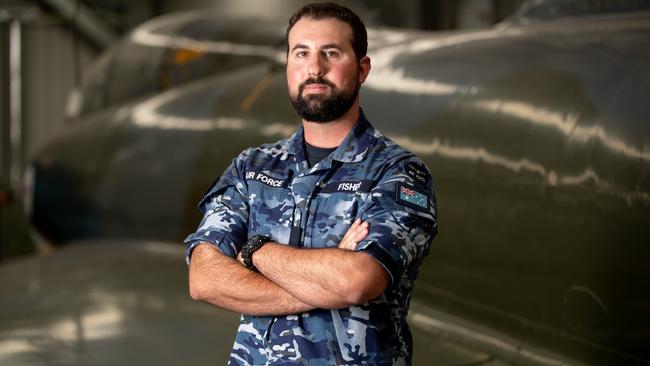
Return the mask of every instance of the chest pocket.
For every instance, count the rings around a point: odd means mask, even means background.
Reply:
[[[324,186],[322,190],[315,196],[311,208],[311,221],[308,226],[310,230],[308,233],[310,237],[311,247],[319,248],[330,247],[336,247],[353,222],[357,217],[359,208],[367,198],[372,183],[365,181],[357,181],[355,182],[331,182]]]
[[[282,243],[288,243],[293,214],[294,200],[290,190],[282,184],[268,184],[269,180],[264,180],[247,179],[248,189],[248,203],[250,208],[249,213],[248,236],[257,235],[268,235],[275,241]],[[273,183],[279,180],[270,182]]]

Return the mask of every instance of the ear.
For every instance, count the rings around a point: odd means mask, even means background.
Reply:
[[[361,84],[365,81],[369,74],[371,69],[371,61],[369,57],[367,56],[363,56],[359,61],[359,83]]]

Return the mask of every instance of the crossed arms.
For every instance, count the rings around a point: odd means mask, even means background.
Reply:
[[[339,244],[337,248],[311,249],[295,248],[276,243],[268,243],[253,254],[253,262],[260,273],[250,271],[236,260],[223,254],[215,247],[209,244],[200,244],[193,250],[189,272],[189,282],[190,294],[193,299],[203,301],[225,309],[251,315],[280,315],[300,313],[317,308],[340,308],[369,301],[382,293],[389,284],[389,276],[385,269],[373,258],[366,253],[354,251],[357,243],[368,235],[368,224],[357,220],[352,225]]]

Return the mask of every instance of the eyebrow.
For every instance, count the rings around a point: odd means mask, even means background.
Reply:
[[[336,44],[326,44],[322,46],[321,49],[330,49],[332,48],[337,49],[342,51],[343,49],[342,47]]]
[[[320,49],[333,49],[331,48],[337,49],[343,51],[343,48],[340,46],[336,44],[326,44],[322,46],[321,45]],[[292,52],[297,49],[309,49],[311,48],[304,44],[298,43],[291,49]]]
[[[297,49],[309,49],[309,47],[303,44],[297,44],[290,50],[293,51]]]

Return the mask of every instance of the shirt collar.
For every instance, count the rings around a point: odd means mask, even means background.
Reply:
[[[359,118],[355,123],[352,129],[340,145],[334,152],[332,156],[332,160],[349,163],[363,160],[374,137],[375,132],[374,128],[366,118],[362,109],[360,109]],[[297,162],[306,164],[306,156],[304,150],[304,127],[300,126],[296,133],[289,139],[290,144],[288,148],[288,153],[295,156]]]
[[[359,118],[352,129],[338,148],[334,152],[332,159],[335,160],[348,163],[361,161],[365,156],[374,137],[374,129],[370,123],[366,118],[362,110],[360,108]]]

